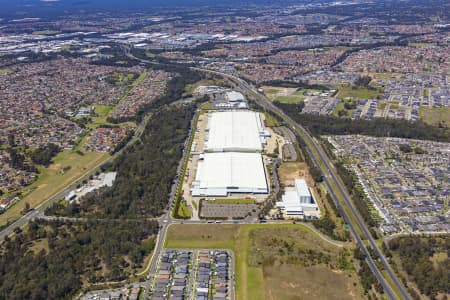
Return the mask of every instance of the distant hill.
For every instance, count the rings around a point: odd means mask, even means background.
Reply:
[[[316,3],[319,1],[311,0],[219,0],[221,1],[213,0],[24,0],[20,1],[14,0],[0,0],[0,16],[4,18],[48,17],[67,14],[84,11],[95,12],[123,12],[123,10],[135,11],[140,11],[144,10],[151,11],[159,8],[179,6],[184,7],[217,6],[268,5],[274,5],[278,4],[289,5],[305,3]],[[333,0],[322,0],[319,2],[330,2]]]

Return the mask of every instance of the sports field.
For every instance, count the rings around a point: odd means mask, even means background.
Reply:
[[[263,224],[241,225],[207,224],[179,224],[170,226],[165,246],[172,248],[224,248],[233,250],[235,254],[236,278],[236,299],[347,299],[362,299],[359,281],[351,261],[352,255],[350,249],[338,247],[325,241],[308,228],[300,224]],[[321,289],[324,285],[328,288]]]
[[[303,101],[305,98],[304,94],[303,96],[303,91],[299,91],[295,88],[278,87],[270,86],[263,86],[262,88],[267,97],[272,101],[277,101],[283,103],[297,103]]]

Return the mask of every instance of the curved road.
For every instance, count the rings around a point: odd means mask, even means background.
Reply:
[[[386,259],[373,238],[359,213],[354,206],[352,201],[336,173],[332,164],[328,157],[310,134],[299,124],[292,119],[263,95],[245,81],[232,75],[210,70],[198,68],[193,69],[218,75],[229,79],[238,85],[241,90],[246,91],[254,96],[258,103],[265,109],[279,116],[294,130],[297,135],[305,141],[309,153],[316,166],[321,170],[324,177],[324,181],[333,199],[340,208],[343,214],[344,218],[357,242],[358,245],[365,254],[367,262],[371,270],[384,289],[390,299],[396,299],[400,297],[403,299],[410,299],[409,295],[406,291],[403,285],[395,275]],[[395,289],[401,294],[397,296],[391,286],[386,280],[368,250],[357,230],[359,227],[364,237],[368,241],[370,246],[375,252],[384,269],[385,269],[390,280],[395,285]],[[350,210],[350,215],[344,208],[346,205]],[[340,199],[345,200],[342,204]]]

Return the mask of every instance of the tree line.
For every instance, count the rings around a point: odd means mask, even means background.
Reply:
[[[37,220],[30,222],[27,232],[18,232],[13,239],[6,238],[0,247],[0,299],[71,299],[84,284],[97,282],[118,281],[126,279],[135,269],[142,267],[143,259],[152,250],[154,243],[154,236],[158,231],[158,222],[144,220],[123,222],[105,221],[92,221],[79,223],[54,221]]]
[[[426,124],[421,121],[414,122],[403,120],[376,118],[371,120],[357,119],[341,118],[333,116],[329,116],[306,114],[300,114],[302,107],[297,104],[287,104],[274,102],[278,106],[297,122],[307,128],[313,135],[344,135],[357,134],[374,136],[379,137],[392,137],[405,138],[446,142],[450,142],[450,129],[445,127],[438,127]]]
[[[151,217],[160,215],[166,208],[172,181],[176,174],[178,163],[181,158],[184,145],[189,129],[190,123],[196,109],[196,104],[186,106],[175,106],[164,108],[153,115],[146,127],[139,141],[127,148],[107,169],[118,172],[117,177],[112,187],[100,189],[83,197],[79,203],[64,204],[59,202],[47,210],[46,214],[55,214],[65,216],[77,216],[103,218],[130,218]]]

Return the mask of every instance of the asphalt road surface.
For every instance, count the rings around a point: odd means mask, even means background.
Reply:
[[[234,76],[220,72],[197,68],[193,69],[205,72],[213,73],[232,80],[244,93],[253,95],[259,104],[265,109],[281,117],[291,128],[298,135],[306,142],[308,152],[315,163],[321,170],[324,176],[324,180],[333,199],[340,208],[347,223],[357,243],[366,256],[366,260],[371,270],[384,289],[390,299],[397,299],[398,297],[386,280],[370,254],[362,239],[359,235],[357,229],[359,227],[363,234],[364,238],[368,240],[369,244],[376,254],[392,283],[394,284],[402,299],[410,299],[409,295],[402,284],[395,275],[385,257],[375,242],[363,220],[359,213],[354,206],[349,196],[338,177],[331,162],[322,149],[317,143],[302,126],[294,121],[268,99],[253,87],[243,80]],[[344,206],[349,207],[352,217],[344,210]],[[340,199],[344,199],[344,203],[340,203]],[[352,222],[353,218],[357,222]]]

